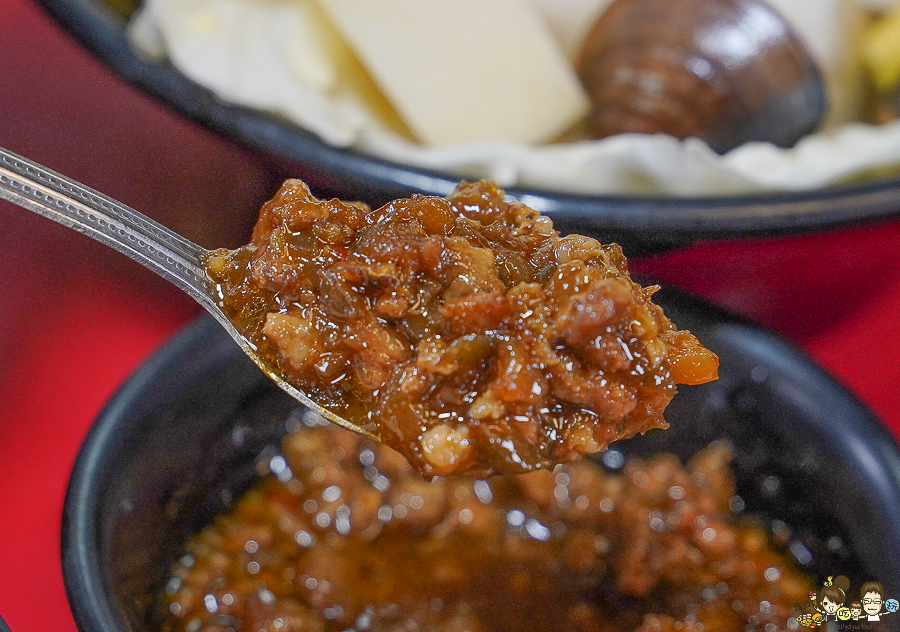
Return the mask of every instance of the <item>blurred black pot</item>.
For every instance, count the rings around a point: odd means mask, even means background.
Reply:
[[[193,120],[273,159],[285,176],[303,177],[321,194],[328,194],[378,205],[413,192],[446,195],[459,179],[450,175],[391,162],[327,144],[297,126],[268,114],[226,104],[176,70],[170,63],[151,60],[132,49],[125,35],[126,16],[135,3],[131,0],[38,0],[65,28],[123,78]],[[900,178],[896,174],[862,183],[798,193],[780,193],[719,197],[589,196],[526,188],[510,188],[508,192],[535,209],[552,215],[561,231],[590,233],[607,241],[619,241],[632,253],[684,245],[697,240],[816,230],[900,215]]]
[[[184,541],[224,508],[257,477],[257,464],[268,463],[297,404],[268,381],[208,316],[181,334],[144,365],[109,402],[87,438],[73,472],[65,505],[62,540],[64,578],[77,624],[83,632],[149,632],[158,628],[152,601]],[[671,451],[684,458],[716,439],[727,438],[734,444],[737,488],[748,510],[790,529],[788,552],[818,580],[844,573],[856,582],[877,579],[892,597],[900,593],[900,449],[881,424],[845,390],[790,345],[755,327],[730,317],[705,304],[665,290],[656,296],[676,323],[691,330],[721,357],[721,379],[702,387],[684,388],[666,413],[672,428],[620,443],[600,461],[620,466],[612,456]],[[898,625],[890,616],[882,625]]]

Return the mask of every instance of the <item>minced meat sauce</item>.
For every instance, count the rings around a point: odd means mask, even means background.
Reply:
[[[289,180],[263,208],[249,244],[236,250],[214,250],[204,262],[231,320],[288,382],[331,411],[357,424],[402,453],[425,477],[463,473],[474,475],[530,471],[603,450],[611,441],[666,426],[662,413],[680,384],[699,384],[716,378],[718,359],[686,331],[679,331],[650,299],[656,287],[643,288],[631,280],[620,247],[576,234],[560,238],[550,219],[523,205],[505,200],[504,192],[489,182],[463,183],[448,197],[412,196],[373,210],[362,204],[316,199],[301,180]]]
[[[733,513],[734,486],[729,467],[730,448],[714,443],[683,466],[674,455],[660,454],[643,461],[629,458],[621,472],[606,471],[588,459],[526,474],[477,480],[453,477],[424,481],[400,455],[373,441],[336,427],[302,427],[285,438],[280,465],[222,516],[193,538],[171,572],[161,599],[163,632],[770,632],[788,629],[792,605],[804,600],[813,583],[772,546],[763,523]]]

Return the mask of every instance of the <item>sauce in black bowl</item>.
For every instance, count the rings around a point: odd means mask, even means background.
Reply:
[[[150,631],[158,624],[158,596],[187,539],[233,503],[268,467],[297,405],[268,382],[211,320],[203,319],[150,360],[113,398],[94,426],[79,456],[67,496],[63,528],[63,561],[65,581],[76,620],[83,632]],[[682,390],[666,413],[672,428],[615,444],[604,461],[616,469],[633,455],[643,457],[665,450],[685,459],[717,439],[727,438],[734,447],[733,470],[742,512],[765,520],[776,544],[820,585],[828,576],[847,575],[854,586],[875,578],[891,597],[900,592],[900,524],[900,451],[885,429],[850,395],[791,346],[762,331],[680,295],[662,292],[659,301],[679,326],[691,329],[723,359],[718,382]],[[898,623],[885,616],[885,630]]]

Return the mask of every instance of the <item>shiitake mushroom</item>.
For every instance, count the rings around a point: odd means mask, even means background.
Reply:
[[[670,134],[679,138],[699,137],[720,154],[747,141],[767,141],[786,148],[816,129],[827,107],[823,78],[808,50],[783,17],[763,0],[616,0],[602,13],[588,33],[577,63],[578,73],[593,102],[589,122],[592,134],[599,138],[627,132]]]

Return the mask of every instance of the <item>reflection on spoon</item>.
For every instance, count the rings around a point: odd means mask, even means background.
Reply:
[[[284,380],[274,368],[262,361],[253,345],[239,332],[219,307],[215,289],[201,263],[208,251],[120,202],[12,152],[0,147],[0,197],[88,236],[128,256],[186,292],[212,315],[255,363],[286,392],[333,423],[358,433],[377,438],[370,432],[328,411]]]

